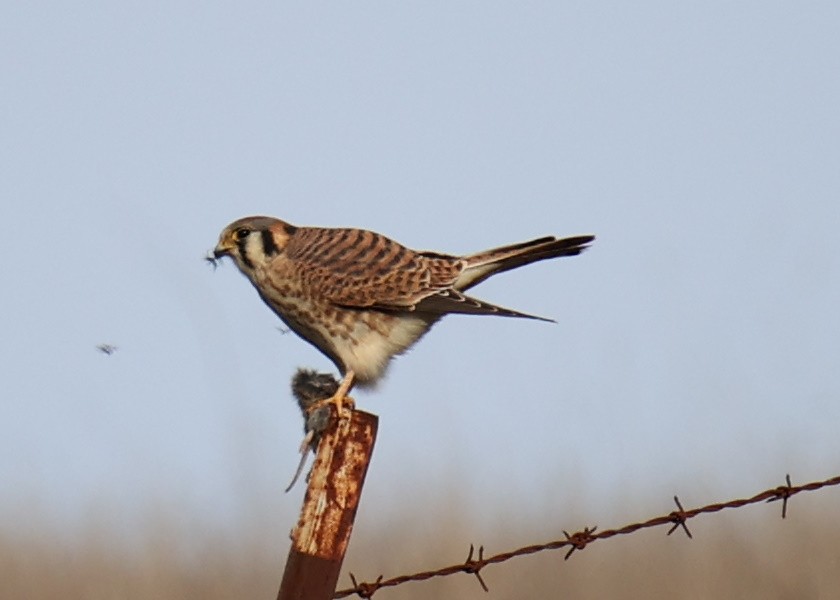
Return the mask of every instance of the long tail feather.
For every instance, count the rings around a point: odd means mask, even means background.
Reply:
[[[540,238],[527,242],[501,247],[464,257],[468,264],[454,285],[457,290],[464,291],[480,283],[492,275],[520,267],[534,262],[557,257],[578,255],[585,250],[594,239],[594,235],[580,235],[561,239],[550,237]]]

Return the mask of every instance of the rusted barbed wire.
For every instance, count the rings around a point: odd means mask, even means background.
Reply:
[[[592,542],[632,533],[642,529],[671,525],[666,535],[672,534],[677,528],[682,528],[688,537],[693,538],[687,526],[687,521],[702,514],[718,512],[725,509],[742,507],[762,502],[782,501],[782,518],[786,518],[788,501],[791,497],[802,492],[818,490],[827,487],[840,485],[840,476],[796,486],[791,485],[790,475],[785,475],[786,484],[765,490],[751,497],[716,503],[688,510],[683,508],[677,496],[673,498],[677,509],[669,513],[615,529],[607,529],[596,532],[597,526],[586,527],[582,530],[571,534],[563,530],[565,538],[541,544],[530,545],[484,558],[484,546],[478,548],[478,557],[474,559],[474,545],[470,546],[468,557],[464,562],[433,570],[385,579],[381,575],[373,582],[357,582],[356,577],[350,572],[353,587],[337,591],[334,598],[342,598],[354,595],[364,598],[371,598],[379,589],[396,586],[413,581],[419,581],[461,573],[474,574],[485,591],[490,591],[481,576],[481,570],[489,565],[504,562],[514,558],[550,550],[569,548],[564,558],[569,559],[573,552],[582,550]]]

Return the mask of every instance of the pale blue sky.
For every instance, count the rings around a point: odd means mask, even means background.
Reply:
[[[786,471],[798,482],[833,475],[840,469],[840,266],[836,238],[840,217],[840,6],[835,2],[609,2],[235,3],[171,2],[9,2],[0,6],[0,216],[6,239],[0,302],[2,393],[0,416],[0,523],[30,510],[60,526],[78,524],[106,512],[122,523],[171,507],[222,528],[256,516],[291,527],[303,492],[281,493],[297,462],[300,424],[287,381],[298,365],[327,369],[330,364],[300,339],[276,331],[276,319],[230,263],[214,271],[201,260],[227,222],[248,214],[272,214],[293,223],[373,228],[416,248],[465,253],[548,234],[595,233],[599,237],[589,253],[503,275],[474,290],[479,298],[558,319],[558,325],[492,318],[448,317],[407,356],[397,360],[377,392],[357,394],[358,405],[381,415],[380,435],[362,507],[369,515],[421,499],[460,498],[482,515],[513,505],[524,516],[577,503],[610,514],[628,497],[668,497],[677,492],[690,504],[779,485]],[[95,351],[102,341],[120,346],[111,358]]]

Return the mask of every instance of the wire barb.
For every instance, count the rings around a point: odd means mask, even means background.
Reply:
[[[669,517],[674,524],[667,533],[667,535],[671,535],[678,527],[682,527],[689,539],[694,539],[686,524],[686,521],[688,517],[677,496],[675,495],[673,499],[679,509],[670,513]]]
[[[595,539],[592,534],[596,531],[597,527],[596,525],[591,528],[585,527],[583,531],[576,532],[570,535],[567,531],[563,530],[567,544],[571,546],[564,558],[565,561],[570,557],[575,550],[583,550],[586,546],[589,543]]]
[[[788,500],[793,494],[790,475],[786,473],[786,485],[778,487],[774,489],[775,497],[769,498],[767,502],[773,502],[782,499],[782,519],[786,519],[786,512]]]
[[[597,527],[587,527],[582,531],[571,534],[564,530],[565,538],[540,544],[526,546],[484,558],[482,545],[478,549],[478,558],[474,560],[474,548],[472,544],[466,561],[438,569],[384,579],[381,575],[373,582],[357,582],[352,572],[349,576],[354,587],[337,591],[333,598],[342,598],[354,595],[364,598],[371,598],[374,593],[382,588],[398,586],[411,581],[419,581],[461,573],[474,573],[485,591],[489,591],[480,574],[487,565],[505,562],[517,557],[568,547],[565,560],[576,550],[581,550],[594,541],[608,539],[618,535],[626,535],[644,529],[672,524],[668,534],[680,527],[693,539],[686,525],[687,521],[702,514],[715,513],[725,509],[742,507],[763,502],[782,500],[782,517],[786,516],[787,499],[801,492],[813,491],[832,486],[840,486],[840,475],[823,480],[796,486],[791,485],[790,475],[786,475],[786,485],[765,490],[748,498],[735,499],[688,510],[684,509],[678,498],[673,496],[678,509],[668,514],[651,518],[645,521],[628,524],[620,528],[596,531]]]
[[[483,553],[484,547],[480,545],[478,553],[478,560],[473,560],[474,549],[474,545],[471,543],[467,559],[464,563],[464,572],[475,575],[482,588],[485,592],[489,592],[489,589],[481,576],[480,572],[487,564],[484,560]]]
[[[372,598],[373,594],[381,588],[380,584],[383,578],[383,575],[379,575],[375,581],[371,583],[369,582],[357,582],[354,574],[350,573],[349,575],[355,589],[353,592],[363,599],[368,599]]]

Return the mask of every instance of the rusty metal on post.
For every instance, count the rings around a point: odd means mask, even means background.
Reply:
[[[310,476],[299,520],[291,535],[292,542],[277,600],[327,600],[333,597],[358,506],[377,431],[378,416],[368,413],[354,410],[350,419],[338,419],[322,436]]]

